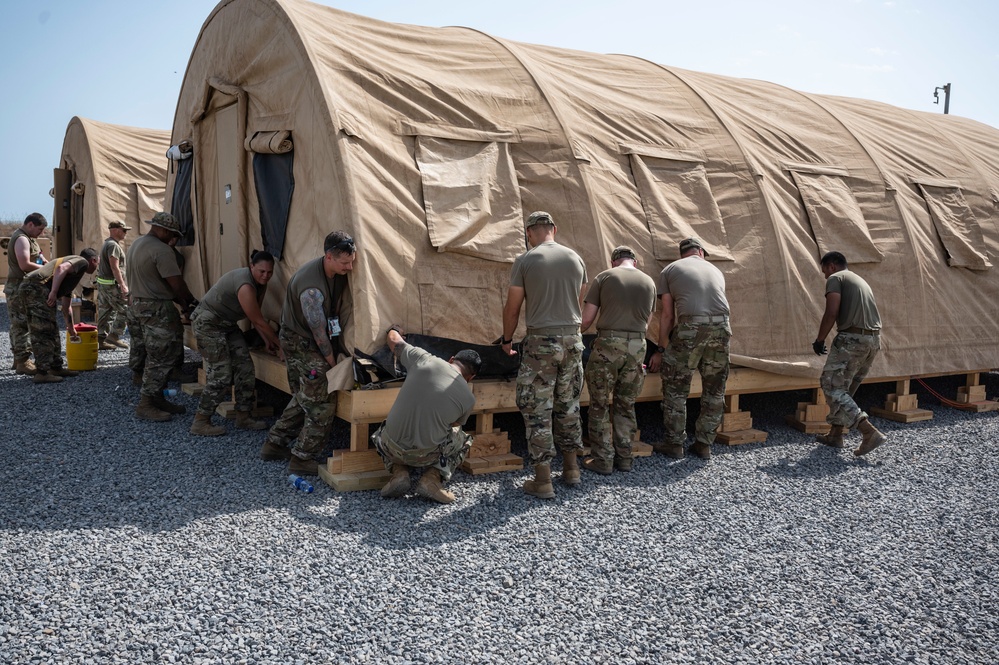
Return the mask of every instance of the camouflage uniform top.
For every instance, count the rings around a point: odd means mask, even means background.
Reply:
[[[845,269],[832,274],[826,281],[826,294],[833,292],[842,294],[836,328],[840,331],[853,327],[880,330],[881,326],[880,315],[870,287],[866,281],[854,272]]]
[[[443,445],[448,439],[452,424],[464,425],[475,403],[474,395],[457,367],[419,348],[406,343],[398,353],[400,361],[407,371],[406,379],[387,417],[384,434],[391,442],[404,449],[422,449],[433,450]]]
[[[204,309],[224,320],[235,323],[247,317],[238,299],[238,292],[242,286],[248,284],[254,287],[258,305],[262,303],[266,292],[266,285],[261,285],[255,282],[249,267],[241,267],[228,272],[222,276],[205,295],[200,304],[198,309]]]
[[[126,263],[126,255],[120,243],[112,237],[108,237],[105,241],[102,247],[98,266],[97,275],[98,278],[108,280],[114,280],[115,276],[111,268],[110,261],[111,257],[117,258],[119,262],[119,269],[122,276],[127,284]]]
[[[61,298],[69,296],[79,283],[89,266],[89,260],[77,255],[69,255],[49,262],[37,270],[30,273],[24,278],[24,282],[44,284],[49,284],[54,276],[55,269],[60,265],[66,263],[71,264],[72,269],[62,280],[57,296]]]
[[[26,274],[21,268],[17,260],[14,249],[15,243],[18,238],[22,236],[26,238],[29,244],[29,261],[34,264],[40,255],[40,248],[35,238],[31,237],[20,228],[17,228],[11,235],[9,241],[7,254],[8,266],[8,281],[22,280]]]
[[[150,233],[140,237],[131,244],[127,254],[127,260],[132,267],[128,276],[128,287],[132,297],[173,301],[174,294],[165,278],[180,276],[181,272],[173,248]]]
[[[677,319],[687,316],[710,316],[729,315],[729,306],[725,293],[725,279],[720,270],[707,261],[697,256],[689,256],[673,262],[664,268],[660,274],[657,289],[657,296],[662,296],[668,293],[673,297]]]
[[[331,278],[327,278],[323,264],[324,257],[321,256],[306,263],[295,273],[289,282],[281,315],[281,328],[293,332],[306,339],[312,339],[313,335],[303,312],[300,299],[301,294],[311,288],[317,289],[323,296],[324,316],[328,318],[339,316],[343,294],[347,287],[347,275],[335,275]],[[340,337],[335,337],[334,352],[338,350]],[[340,324],[343,328],[347,322],[341,319]]]
[[[620,266],[603,271],[595,277],[585,297],[585,302],[599,307],[598,330],[612,330],[628,332],[645,332],[656,301],[656,286],[654,281],[642,271],[633,267]]]
[[[524,288],[526,301],[525,321],[528,329],[580,325],[582,318],[579,303],[580,289],[587,280],[585,265],[577,253],[571,249],[552,241],[547,241],[518,256],[512,268],[511,285]]]

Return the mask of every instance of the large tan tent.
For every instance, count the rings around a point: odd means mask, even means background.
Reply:
[[[120,126],[74,116],[67,127],[58,167],[55,171],[55,208],[53,219],[56,253],[61,256],[78,252],[87,246],[99,250],[107,235],[107,224],[112,221],[123,221],[134,229],[126,237],[126,244],[148,230],[147,222],[156,211],[163,211],[168,161],[166,153],[170,145],[169,131]]]
[[[559,226],[558,239],[582,254],[591,277],[608,265],[610,248],[623,243],[639,248],[644,269],[653,276],[677,256],[677,241],[699,235],[727,279],[737,362],[782,373],[817,375],[821,361],[810,352],[824,302],[818,259],[827,250],[841,250],[877,293],[885,328],[874,376],[886,377],[991,368],[999,355],[999,280],[993,264],[999,251],[999,130],[972,121],[905,110],[875,102],[802,93],[770,83],[679,70],[625,55],[600,55],[511,42],[462,27],[434,28],[388,24],[299,0],[223,0],[205,21],[188,65],[175,116],[173,143],[191,140],[195,157],[167,183],[192,238],[187,279],[201,293],[226,270],[245,263],[250,248],[267,247],[281,256],[264,313],[277,320],[286,281],[301,263],[320,254],[325,233],[343,227],[356,237],[360,256],[350,280],[354,314],[346,342],[367,353],[381,345],[387,326],[484,344],[498,338],[511,263],[524,248],[523,219],[536,208],[551,212]]]

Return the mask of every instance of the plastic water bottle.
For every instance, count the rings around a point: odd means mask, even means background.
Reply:
[[[173,388],[168,388],[163,390],[163,393],[164,397],[173,397],[178,395],[178,390]]]
[[[311,493],[314,491],[314,487],[305,479],[295,474],[290,474],[288,477],[289,482],[297,489],[307,493]]]

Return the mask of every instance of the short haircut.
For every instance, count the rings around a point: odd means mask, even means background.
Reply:
[[[354,254],[356,251],[356,246],[352,237],[344,231],[338,230],[327,235],[324,242],[324,253],[334,252],[334,254]]]
[[[848,265],[846,257],[841,252],[835,251],[831,251],[823,255],[821,259],[820,266],[832,265],[844,268]]]
[[[473,376],[478,374],[482,363],[480,355],[475,351],[471,349],[465,349],[455,354],[454,359],[462,364],[463,367]]]
[[[85,259],[89,261],[94,260],[98,258],[98,254],[96,250],[88,247],[84,249],[80,252],[80,256]]]
[[[254,265],[265,261],[273,264],[275,260],[273,255],[269,252],[265,250],[252,250],[250,258],[251,264]]]
[[[35,212],[28,215],[24,220],[24,224],[30,223],[36,226],[47,227],[48,223],[45,217],[41,213]]]

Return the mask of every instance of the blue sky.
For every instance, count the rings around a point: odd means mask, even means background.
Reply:
[[[999,3],[991,1],[871,0],[684,0],[579,0],[569,3],[552,0],[508,0],[493,3],[446,0],[324,0],[324,4],[387,21],[434,26],[463,25],[506,39],[598,52],[632,54],[665,65],[718,74],[766,80],[806,92],[864,98],[928,112],[943,112],[943,102],[933,105],[934,87],[952,83],[951,113],[999,127],[999,40],[994,37],[999,20]],[[189,56],[201,26],[216,4],[208,0],[9,0],[3,5],[4,39],[0,41],[0,152],[0,220],[19,220],[34,209],[51,216],[52,169],[57,166],[66,126],[74,115],[116,124],[169,130]]]

